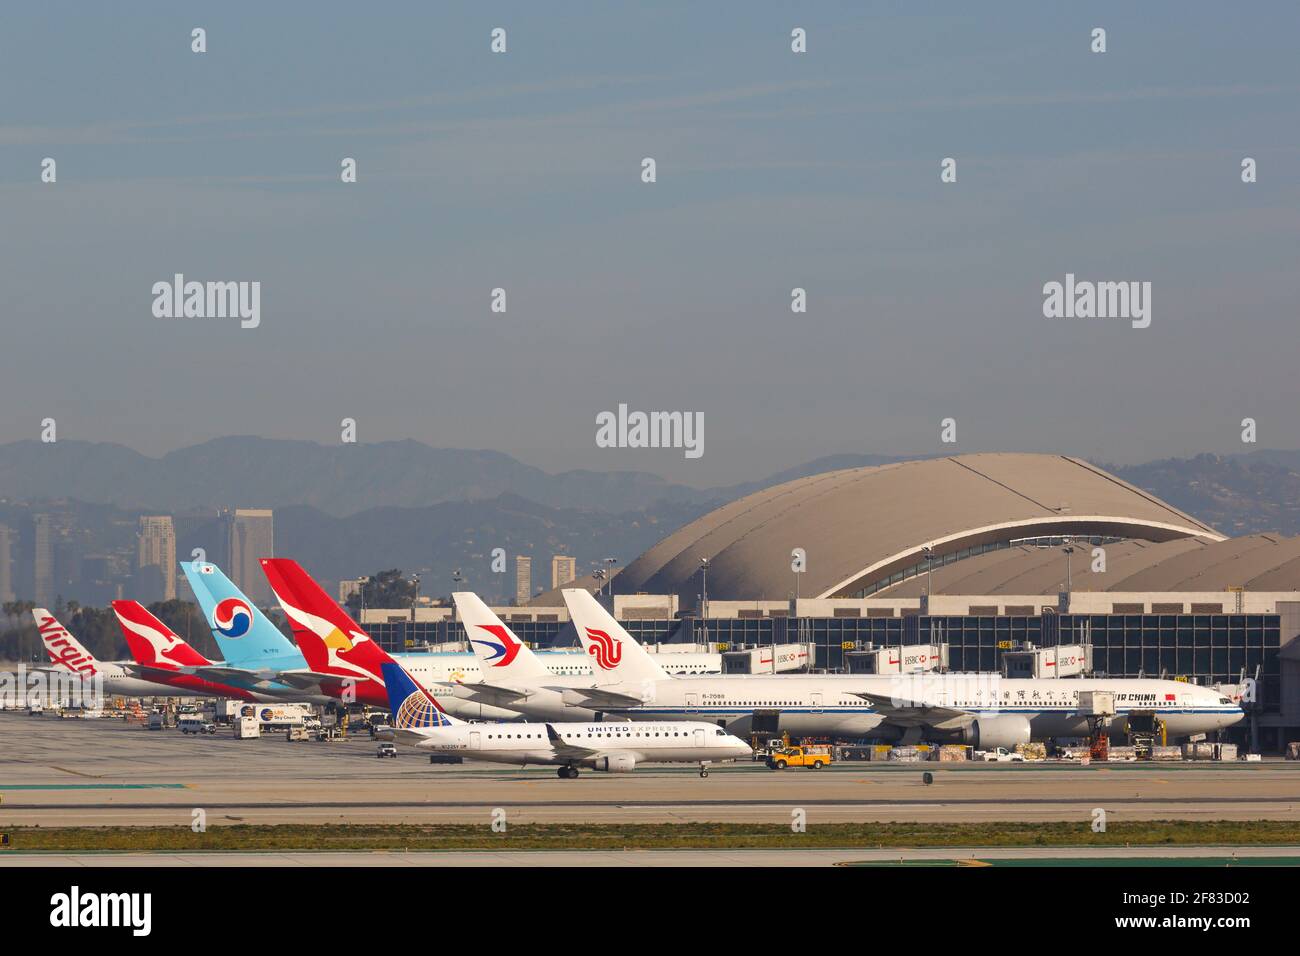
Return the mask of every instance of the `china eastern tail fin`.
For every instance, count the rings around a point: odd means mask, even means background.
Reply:
[[[588,591],[581,589],[563,589],[562,594],[581,643],[591,659],[595,673],[613,680],[626,681],[657,680],[669,677],[663,669]]]
[[[452,596],[460,619],[472,648],[484,670],[485,678],[490,673],[510,678],[532,678],[549,676],[549,672],[539,659],[489,607],[473,592],[455,592]]]

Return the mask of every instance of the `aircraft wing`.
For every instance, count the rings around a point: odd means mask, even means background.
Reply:
[[[603,751],[583,747],[567,742],[559,735],[551,724],[547,722],[546,726],[548,738],[557,757],[578,760],[587,759],[595,756]]]
[[[274,681],[302,690],[319,690],[323,682],[332,681],[337,685],[345,682],[349,679],[337,675],[300,669],[298,670],[288,670],[275,672]]]
[[[525,699],[531,695],[530,691],[485,683],[464,684],[459,682],[446,685],[455,697],[475,702],[508,708],[513,704]]]
[[[865,700],[890,723],[901,726],[918,726],[935,727],[950,722],[962,723],[972,718],[967,711],[904,700],[886,695],[867,692],[854,692]]]
[[[568,705],[593,709],[610,709],[639,706],[645,702],[641,697],[594,687],[588,688],[568,688],[561,692],[562,699]]]
[[[279,682],[277,673],[269,670],[263,670],[257,671],[227,666],[215,665],[201,665],[190,668],[186,668],[186,672],[205,679],[216,682],[251,686],[257,684],[274,683]]]
[[[194,668],[182,667],[171,669],[161,668],[135,663],[124,663],[122,666],[125,671],[143,680],[150,681],[166,685],[173,678],[179,675],[188,674]]]

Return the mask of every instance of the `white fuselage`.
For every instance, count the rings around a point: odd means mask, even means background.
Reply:
[[[796,735],[860,738],[879,732],[888,737],[887,719],[857,692],[864,692],[977,714],[1019,714],[1029,719],[1035,739],[1087,734],[1088,722],[1079,712],[1079,692],[1091,690],[1114,693],[1118,720],[1133,710],[1154,711],[1174,738],[1208,732],[1235,724],[1243,717],[1240,707],[1209,688],[1166,680],[1077,678],[1041,679],[1002,678],[997,675],[917,675],[833,675],[797,676],[721,675],[593,685],[608,690],[639,696],[644,702],[638,706],[606,707],[598,711],[564,706],[560,684],[549,684],[550,693],[538,693],[511,706],[533,719],[550,719],[564,714],[635,720],[710,720],[738,733],[749,733],[756,713],[778,715],[780,729]]]
[[[115,661],[95,661],[93,665],[85,665],[79,670],[65,670],[61,667],[42,668],[55,695],[82,706],[98,708],[109,698],[161,698],[195,696],[182,690],[136,677],[127,671],[123,663]]]
[[[462,724],[407,732],[419,735],[418,747],[440,753],[457,755],[467,759],[516,765],[552,765],[597,766],[602,759],[630,757],[633,763],[656,762],[710,763],[751,756],[751,746],[716,725],[698,721],[617,722],[557,723],[549,725],[559,739],[553,742],[546,724],[530,723],[502,724]],[[574,747],[574,752],[563,751],[560,746]]]
[[[497,671],[490,664],[483,666],[475,654],[450,652],[428,653],[415,652],[390,655],[408,672],[425,684],[434,682],[455,683],[495,682]],[[656,662],[668,673],[675,676],[714,674],[721,671],[721,654],[693,653],[662,653],[653,655]],[[575,651],[535,651],[535,655],[552,675],[567,677],[596,677],[587,654]]]

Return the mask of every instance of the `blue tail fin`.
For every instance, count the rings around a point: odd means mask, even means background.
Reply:
[[[214,564],[196,561],[181,561],[180,565],[201,607],[207,622],[227,664],[253,670],[269,669],[275,671],[306,668],[307,664],[300,651]]]
[[[388,660],[380,666],[389,701],[389,706],[394,729],[413,730],[449,726],[460,722],[444,712],[433,697],[416,683],[399,664]]]

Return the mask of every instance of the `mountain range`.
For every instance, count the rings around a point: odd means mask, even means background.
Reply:
[[[61,501],[84,515],[81,524],[106,529],[93,535],[97,547],[130,549],[136,512],[210,514],[223,507],[274,507],[277,553],[300,555],[325,582],[392,567],[430,569],[430,592],[447,593],[456,568],[488,597],[504,598],[514,594],[510,575],[489,573],[493,548],[516,554],[534,556],[534,582],[549,584],[549,555],[563,552],[577,557],[581,574],[612,554],[624,564],[674,529],[725,502],[787,480],[834,469],[882,464],[917,456],[842,454],[799,464],[744,483],[706,489],[673,484],[652,473],[576,470],[553,475],[495,451],[434,448],[411,440],[362,445],[324,446],[310,442],[236,436],[218,439],[152,458],[120,445],[71,441],[49,444],[27,441],[0,445],[0,521],[20,528],[47,503]],[[1095,463],[1231,536],[1267,530],[1300,535],[1300,451],[1264,450],[1228,456],[1208,454],[1125,466]],[[177,555],[188,555],[187,522],[178,523]]]

